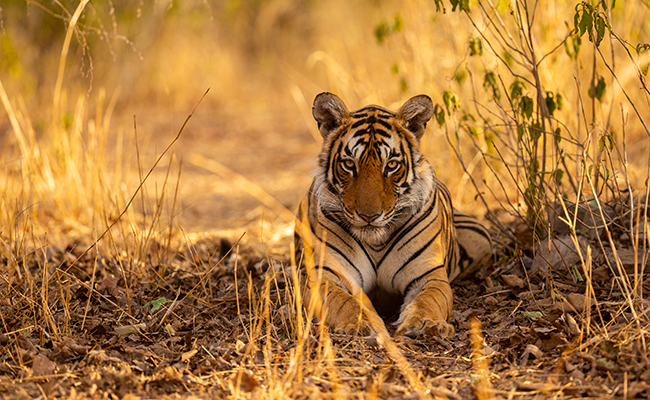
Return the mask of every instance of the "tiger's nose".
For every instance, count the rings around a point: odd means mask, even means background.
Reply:
[[[366,215],[368,214],[357,213],[359,216],[367,222],[369,223],[377,219],[380,215],[381,214]]]

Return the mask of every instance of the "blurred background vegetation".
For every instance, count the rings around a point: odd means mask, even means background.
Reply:
[[[597,164],[608,157],[602,143],[626,144],[631,186],[645,188],[650,140],[639,115],[648,116],[648,92],[643,86],[648,63],[647,43],[650,26],[647,3],[579,2],[556,1],[524,2],[341,0],[281,0],[93,1],[85,5],[71,35],[68,55],[62,54],[69,23],[80,3],[73,1],[34,1],[4,0],[0,11],[1,42],[0,79],[6,93],[0,118],[3,226],[13,226],[26,209],[38,220],[85,226],[88,233],[119,215],[143,176],[172,138],[206,89],[212,88],[173,150],[174,156],[163,162],[145,188],[143,198],[162,199],[150,205],[136,201],[139,212],[154,215],[159,207],[178,207],[165,213],[169,218],[184,217],[187,229],[234,228],[263,215],[263,210],[247,215],[260,204],[232,181],[200,168],[190,155],[196,154],[215,161],[263,188],[292,210],[307,186],[320,139],[310,113],[313,96],[325,90],[338,94],[352,110],[373,102],[395,109],[414,94],[428,93],[446,118],[445,125],[432,122],[423,146],[440,178],[450,186],[458,207],[483,216],[488,207],[511,203],[514,217],[527,206],[528,188],[541,176],[557,176],[557,168],[563,170],[553,194],[574,192],[583,163],[610,179],[622,179],[622,156],[603,169]],[[544,141],[551,155],[533,154],[535,158],[549,157],[549,166],[527,177],[526,162],[508,121],[542,114],[540,101],[549,94],[557,100],[544,136],[556,134],[566,139],[560,148]],[[598,9],[620,41],[607,34],[598,48],[584,36],[573,34],[585,5]],[[504,101],[519,84],[519,96],[531,98],[530,111],[520,107],[526,102]],[[524,60],[527,45],[534,50],[534,75]],[[174,201],[173,177],[182,169],[178,201]],[[611,154],[623,154],[623,147],[610,147]],[[486,193],[485,203],[476,199],[477,192]],[[503,186],[501,193],[485,189]]]

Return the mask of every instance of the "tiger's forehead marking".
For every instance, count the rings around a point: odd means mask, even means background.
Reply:
[[[398,140],[390,133],[395,130],[389,120],[395,117],[395,113],[381,107],[372,105],[350,113],[352,119],[350,127],[348,140],[344,150],[347,155],[358,159],[362,162],[380,162],[398,154],[396,147],[398,146]]]

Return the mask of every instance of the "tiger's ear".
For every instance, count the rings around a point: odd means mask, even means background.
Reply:
[[[349,112],[346,106],[338,96],[328,92],[323,92],[316,96],[312,110],[313,117],[317,121],[319,130],[324,139],[335,129],[341,125],[343,119]]]
[[[398,115],[404,119],[406,123],[405,127],[415,135],[418,140],[422,137],[425,131],[426,125],[433,115],[433,106],[432,101],[428,95],[418,95],[406,101],[398,111]]]

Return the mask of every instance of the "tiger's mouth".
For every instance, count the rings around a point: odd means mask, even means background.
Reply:
[[[350,232],[359,239],[365,242],[376,244],[383,242],[389,231],[392,224],[394,213],[391,212],[387,213],[384,211],[377,215],[367,216],[360,216],[357,212],[349,213],[346,211],[345,215],[350,225]]]
[[[366,223],[362,225],[356,225],[352,224],[350,231],[355,237],[363,242],[368,243],[372,245],[378,245],[384,243],[387,237],[389,237],[389,226],[390,226],[388,222],[384,222],[384,223],[380,225],[376,223]]]

